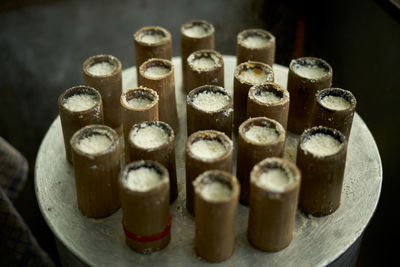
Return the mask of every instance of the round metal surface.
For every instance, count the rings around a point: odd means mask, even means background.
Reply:
[[[186,139],[186,95],[182,87],[181,66],[180,58],[174,58],[176,93],[180,130],[177,136],[177,145],[176,149],[179,196],[171,208],[173,218],[170,244],[164,249],[149,255],[139,254],[129,249],[124,240],[124,234],[121,224],[121,210],[104,219],[90,219],[83,216],[77,206],[74,173],[73,167],[66,160],[61,126],[59,116],[53,122],[43,140],[37,156],[35,174],[35,191],[42,214],[56,237],[74,255],[81,261],[89,265],[102,266],[126,266],[130,265],[153,266],[173,266],[202,265],[209,264],[197,256],[194,250],[194,220],[185,209],[185,179],[184,146]],[[329,264],[341,255],[362,233],[373,214],[379,198],[382,181],[382,167],[379,153],[372,135],[358,114],[355,114],[352,131],[349,141],[346,168],[340,208],[331,215],[319,218],[308,217],[297,211],[293,240],[290,245],[280,252],[268,253],[257,250],[250,245],[246,235],[248,215],[248,208],[239,204],[236,225],[236,240],[234,253],[230,259],[217,265],[244,266],[258,265],[279,266],[321,266]],[[233,90],[233,72],[236,65],[235,56],[224,56],[225,70],[225,87],[231,94]],[[285,158],[295,161],[298,136],[288,133],[285,151]],[[136,87],[136,69],[132,67],[123,71],[123,83],[124,91],[130,88]],[[282,66],[274,65],[275,81],[286,88],[288,68]]]

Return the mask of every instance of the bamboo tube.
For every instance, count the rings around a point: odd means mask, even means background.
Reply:
[[[183,88],[187,88],[187,84],[186,71],[188,66],[187,59],[189,55],[195,51],[199,50],[208,49],[213,50],[215,45],[214,44],[214,29],[213,25],[208,22],[204,20],[193,20],[183,24],[180,29],[181,50],[182,68]]]
[[[194,192],[192,183],[197,176],[207,170],[220,170],[228,172],[232,171],[233,144],[230,138],[221,132],[213,130],[207,130],[205,131],[199,131],[194,133],[188,137],[186,145],[186,206],[189,212],[194,216]]]
[[[287,126],[287,122],[289,110],[289,102],[290,100],[288,91],[281,86],[275,83],[270,82],[266,82],[266,83],[259,85],[254,86],[250,88],[248,96],[247,105],[247,118],[256,117],[266,117],[278,121],[283,127],[286,131]]]
[[[129,133],[133,125],[139,123],[146,121],[157,121],[159,117],[158,116],[158,104],[159,98],[157,93],[153,90],[149,88],[143,87],[138,88],[130,89],[121,95],[120,102],[122,109],[122,116],[124,139],[124,145],[125,159],[126,163],[131,161],[129,150]]]
[[[349,91],[338,88],[328,88],[320,91],[316,94],[316,104],[313,111],[312,120],[312,126],[316,126],[320,125],[336,129],[345,135],[347,140],[349,140],[353,119],[354,114],[356,107],[357,102],[353,94]]]
[[[272,69],[270,66],[260,62],[249,61],[242,63],[235,68],[234,75],[234,130],[236,133],[241,123],[246,120],[247,106],[247,101],[249,89],[253,86],[267,82],[274,82],[274,74]]]
[[[236,177],[230,173],[218,170],[207,171],[197,177],[193,184],[195,191],[195,208],[196,212],[195,223],[196,228],[195,235],[195,249],[198,255],[210,262],[220,262],[229,258],[233,253],[235,238],[235,225],[238,200],[240,192],[240,187]]]
[[[239,128],[238,141],[237,168],[237,176],[241,185],[241,193],[240,202],[245,205],[248,205],[249,201],[250,179],[250,173],[255,164],[268,157],[282,157],[284,151],[284,147],[286,132],[280,123],[274,120],[263,117],[258,117],[254,118],[251,118],[242,123]]]
[[[186,70],[187,80],[185,88],[186,92],[187,93],[196,88],[203,85],[214,85],[224,87],[224,63],[222,55],[216,51],[212,50],[198,50],[189,55],[187,59],[187,65]]]
[[[276,42],[275,37],[270,32],[260,29],[248,29],[241,32],[237,35],[237,65],[249,61],[255,61],[262,62],[272,67],[275,59],[275,52]]]
[[[117,131],[120,136],[122,131],[121,108],[119,102],[120,96],[122,92],[122,65],[119,59],[110,55],[97,55],[91,57],[84,61],[82,69],[83,69],[83,81],[85,85],[90,86],[99,91],[102,97],[104,113],[104,123]]]
[[[66,157],[68,161],[72,163],[72,155],[70,141],[73,134],[84,126],[92,124],[103,124],[104,122],[103,109],[101,96],[99,92],[93,88],[88,86],[81,86],[83,85],[70,88],[63,92],[58,99],[58,106],[63,134]]]
[[[83,215],[92,218],[102,218],[110,215],[120,208],[120,201],[118,191],[118,177],[120,169],[119,138],[117,133],[110,127],[103,125],[88,125],[76,132],[71,139],[72,155],[74,164],[75,178],[77,193],[78,206]]]
[[[130,248],[141,253],[150,253],[161,249],[168,245],[170,241],[171,217],[169,207],[169,181],[168,172],[166,168],[158,162],[146,160],[132,162],[126,166],[121,174],[119,185],[120,189],[122,212],[122,224],[125,234],[125,241]]]
[[[202,130],[207,130],[209,129],[224,132],[229,137],[231,137],[232,131],[233,102],[232,98],[224,88],[213,85],[205,85],[192,90],[187,96],[187,132],[188,136],[197,131]]]
[[[172,203],[176,200],[178,193],[176,170],[174,142],[175,137],[173,129],[166,123],[159,121],[147,121],[142,123],[136,124],[130,129],[127,145],[131,160],[140,160],[140,159],[157,161],[167,168],[169,173],[170,191],[170,202]]]
[[[327,62],[319,58],[307,57],[291,60],[289,67],[287,90],[289,91],[291,99],[290,104],[288,122],[288,130],[300,135],[307,128],[311,127],[312,111],[315,104],[315,95],[319,90],[330,87],[332,82],[332,68]]]
[[[159,113],[159,120],[163,121],[167,123],[174,129],[176,134],[178,130],[178,122],[175,91],[174,71],[174,67],[171,61],[163,59],[158,58],[154,58],[148,60],[141,65],[139,69],[139,84],[146,87],[151,88],[157,92],[159,96],[159,103],[158,107]]]
[[[263,251],[274,252],[281,250],[289,245],[292,239],[300,188],[300,182],[301,176],[300,171],[293,163],[281,158],[267,158],[255,165],[251,172],[250,185],[250,194],[249,215],[247,235],[250,242],[253,246]]]
[[[345,136],[335,129],[319,126],[305,130],[300,138],[297,153],[297,158],[296,163],[301,171],[302,175],[301,189],[299,203],[299,208],[305,213],[314,216],[322,216],[332,214],[340,205],[340,201],[346,161],[347,147],[347,141]]]
[[[144,27],[138,30],[134,35],[135,61],[136,63],[137,77],[139,77],[139,68],[143,63],[149,59],[154,58],[160,58],[168,60],[172,60],[172,38],[170,32],[164,28],[157,26],[147,26],[149,27]]]

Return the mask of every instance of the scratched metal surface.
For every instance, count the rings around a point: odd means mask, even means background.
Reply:
[[[49,226],[59,241],[82,262],[94,266],[126,266],[131,265],[154,266],[183,266],[192,265],[197,266],[209,264],[197,256],[193,248],[194,234],[194,222],[184,207],[185,199],[184,145],[186,137],[186,107],[185,98],[181,86],[181,63],[179,58],[174,58],[177,99],[180,129],[177,139],[176,155],[178,172],[179,196],[177,200],[171,207],[173,217],[171,242],[164,250],[148,255],[136,254],[125,245],[123,231],[121,227],[121,210],[104,219],[90,219],[82,216],[77,207],[73,167],[66,161],[59,116],[53,122],[43,140],[37,156],[35,172],[35,189],[38,202],[43,215]],[[293,240],[287,248],[277,253],[267,253],[257,250],[250,245],[246,237],[248,208],[239,205],[237,218],[235,251],[229,260],[212,266],[248,266],[252,265],[287,266],[324,266],[335,260],[360,236],[373,214],[379,198],[382,181],[382,169],[380,157],[376,144],[369,130],[358,114],[355,114],[352,131],[349,142],[341,206],[334,214],[321,218],[309,218],[297,212]],[[233,86],[233,72],[235,65],[235,56],[224,56],[225,66],[225,86],[231,93]],[[298,136],[288,133],[284,156],[294,162]],[[132,67],[123,71],[123,85],[125,90],[136,86],[136,69]],[[286,87],[287,75],[287,68],[277,65],[274,69],[276,82]]]

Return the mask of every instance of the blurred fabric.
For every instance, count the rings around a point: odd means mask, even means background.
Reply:
[[[43,251],[20,215],[14,206],[13,202],[22,190],[27,179],[28,169],[28,164],[26,159],[13,147],[0,136],[0,256],[0,266],[54,266],[54,264],[45,251]]]

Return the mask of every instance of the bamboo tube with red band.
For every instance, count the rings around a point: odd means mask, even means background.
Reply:
[[[149,160],[135,161],[127,165],[121,174],[120,179],[120,193],[122,212],[122,226],[124,230],[126,238],[125,239],[128,246],[135,251],[143,253],[150,253],[163,248],[168,245],[170,239],[171,217],[169,207],[169,177],[167,169],[161,164],[157,162]]]
[[[171,229],[172,221],[172,216],[170,216],[169,222],[166,228],[161,232],[153,235],[147,236],[139,236],[132,233],[128,231],[123,222],[122,221],[122,226],[126,237],[134,241],[144,243],[150,242],[154,242],[159,240],[163,238],[167,235],[168,235]]]

